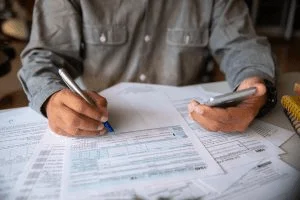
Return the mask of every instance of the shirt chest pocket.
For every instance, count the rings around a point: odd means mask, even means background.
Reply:
[[[207,29],[201,30],[203,29],[180,29],[177,28],[173,29],[168,29],[167,34],[167,44],[169,45],[181,47],[205,47],[208,45],[209,35],[208,31]]]
[[[128,34],[127,30],[125,26],[113,25],[106,25],[92,26],[84,25],[84,33],[83,31],[84,36],[84,40],[86,44],[93,45],[105,45],[109,46],[120,45],[125,44],[127,40]]]

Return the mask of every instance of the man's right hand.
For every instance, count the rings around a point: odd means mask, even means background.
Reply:
[[[86,92],[96,103],[97,107],[93,106],[88,103],[81,97],[68,89],[63,89],[53,94],[49,99],[45,106],[45,108],[48,119],[49,126],[51,130],[60,135],[69,136],[89,136],[102,135],[106,133],[106,129],[102,123],[108,121],[107,103],[106,99],[95,92],[90,91]]]

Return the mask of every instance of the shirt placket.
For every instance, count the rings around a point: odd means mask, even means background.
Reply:
[[[149,82],[149,78],[147,61],[148,61],[152,43],[152,36],[153,30],[151,30],[151,15],[150,17],[151,11],[151,6],[149,0],[146,0],[145,3],[145,13],[144,22],[143,35],[142,39],[143,39],[142,43],[143,43],[142,47],[142,51],[140,60],[139,65],[138,77],[137,78],[139,82]]]

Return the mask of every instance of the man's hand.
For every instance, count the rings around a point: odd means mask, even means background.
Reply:
[[[58,92],[57,92],[50,97],[46,105],[46,112],[48,119],[49,126],[51,130],[60,135],[71,136],[87,136],[102,135],[106,133],[106,129],[102,123],[103,122],[107,121],[108,117],[107,108],[106,110],[107,103],[106,99],[95,92],[86,92],[96,103],[97,107],[93,106],[89,104],[81,97],[74,93],[68,89],[64,89]]]
[[[243,101],[234,107],[221,108],[215,107],[211,107],[201,104],[194,100],[189,103],[188,107],[190,118],[191,118],[210,131],[235,132],[244,132],[255,117],[258,113],[260,109],[264,104],[266,100],[266,88],[264,84],[263,80],[257,77],[250,77],[252,78],[245,79],[240,85],[237,90],[245,89],[251,87],[256,87],[257,89],[255,95]]]

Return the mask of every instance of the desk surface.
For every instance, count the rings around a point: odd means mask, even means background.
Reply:
[[[278,103],[276,107],[266,116],[260,119],[264,121],[289,130],[294,131],[288,119],[285,115],[281,106],[280,100],[283,95],[293,95],[293,85],[295,81],[300,82],[300,72],[289,72],[291,73],[286,73],[280,76],[278,82]],[[288,163],[292,166],[299,170],[300,170],[300,137],[296,134],[292,137],[280,147],[288,154],[281,155],[282,160]],[[227,83],[223,81],[223,82],[212,83],[204,84],[202,85],[204,89],[208,91],[219,92],[229,91],[230,89]]]

